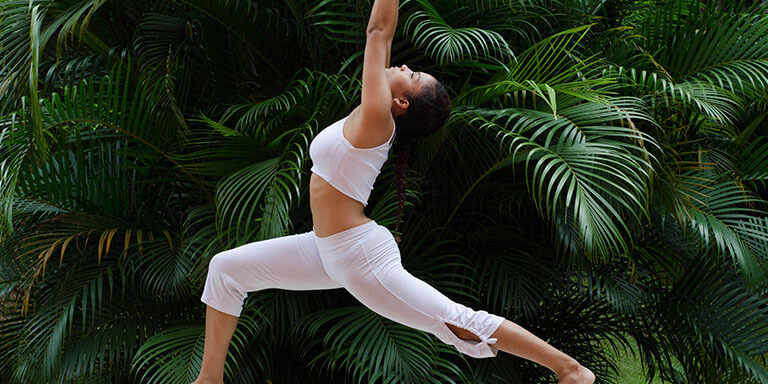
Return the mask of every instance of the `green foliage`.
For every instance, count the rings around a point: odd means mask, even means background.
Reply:
[[[674,383],[768,383],[768,204],[768,14],[765,6],[749,1],[681,0],[442,1],[403,0],[390,60],[435,75],[454,96],[447,126],[417,145],[410,156],[401,249],[404,268],[458,302],[512,319],[593,369],[600,383],[617,383],[616,351],[632,345],[648,378]],[[343,0],[190,1],[10,0],[0,7],[0,383],[187,383],[195,379],[203,357],[205,307],[199,300],[210,260],[216,253],[242,244],[313,229],[308,201],[309,145],[315,135],[359,104],[366,25],[373,1]],[[249,295],[227,355],[226,383],[536,383],[556,380],[546,368],[502,352],[494,359],[470,359],[431,335],[399,324],[371,312],[343,290],[303,291],[263,290]],[[376,182],[366,214],[384,226],[394,225],[396,210],[394,159],[388,160]]]

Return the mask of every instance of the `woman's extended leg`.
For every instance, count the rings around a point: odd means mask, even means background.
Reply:
[[[595,376],[572,358],[556,349],[521,327],[499,316],[480,310],[475,310],[451,300],[430,285],[412,275],[403,268],[398,247],[389,231],[383,226],[368,225],[355,231],[329,238],[315,238],[327,273],[343,284],[346,289],[363,304],[378,314],[405,325],[434,334],[442,341],[456,347],[461,353],[477,358],[494,357],[499,349],[547,366],[559,375],[562,384],[592,384]]]
[[[227,351],[246,297],[248,292],[272,288],[291,290],[312,290],[341,288],[342,286],[331,279],[324,271],[314,240],[314,231],[250,243],[217,254],[211,259],[204,290],[201,300],[208,305],[206,309],[206,332],[202,367],[194,384],[213,383],[222,384],[225,359]]]
[[[515,323],[505,319],[497,330],[491,335],[498,340],[495,345],[500,350],[531,360],[547,367],[558,375],[561,384],[590,384],[594,382],[595,378],[594,374],[568,355],[558,350],[522,327]]]

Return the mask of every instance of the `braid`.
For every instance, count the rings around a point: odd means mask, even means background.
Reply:
[[[397,134],[397,157],[394,169],[398,203],[397,216],[393,237],[399,243],[401,239],[397,232],[402,218],[406,196],[406,170],[410,149],[417,141],[434,133],[444,125],[450,113],[450,99],[447,90],[438,81],[434,81],[430,84],[423,86],[419,92],[413,93],[404,93],[411,103],[406,112],[395,116]]]
[[[402,212],[404,208],[406,189],[406,170],[410,149],[417,140],[419,138],[415,136],[403,136],[398,142],[398,146],[397,157],[395,167],[395,171],[398,203],[397,218],[394,233],[395,240],[399,243],[401,239],[397,232],[400,223],[402,219]]]

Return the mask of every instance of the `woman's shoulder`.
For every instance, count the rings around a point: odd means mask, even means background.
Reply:
[[[355,148],[372,148],[383,145],[389,141],[394,134],[395,125],[394,119],[391,115],[387,123],[364,121],[360,105],[347,116],[341,129],[344,136]]]

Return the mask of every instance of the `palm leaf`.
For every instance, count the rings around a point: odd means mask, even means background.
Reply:
[[[319,362],[328,369],[336,370],[336,366],[344,367],[349,374],[362,379],[369,383],[378,382],[390,383],[413,382],[438,383],[438,378],[433,377],[434,372],[444,368],[459,373],[452,362],[435,360],[436,352],[435,339],[428,334],[394,322],[379,316],[364,307],[348,307],[322,311],[308,316],[297,325],[297,332],[306,333],[311,340],[306,351],[310,351],[314,346],[322,343],[323,350],[310,361],[311,365]],[[323,339],[311,338],[319,329],[328,327]]]
[[[617,208],[624,207],[626,211],[639,219],[638,212],[644,212],[646,204],[642,201],[645,191],[649,155],[641,142],[654,143],[650,137],[630,128],[596,125],[589,112],[605,114],[600,120],[625,118],[626,111],[633,110],[630,103],[614,109],[597,104],[582,104],[563,110],[561,120],[551,114],[521,109],[508,109],[496,112],[476,110],[476,120],[483,123],[482,127],[499,131],[503,143],[507,143],[510,156],[499,163],[495,168],[499,169],[525,160],[525,171],[532,179],[533,183],[527,184],[535,204],[541,215],[549,218],[558,208],[573,209],[579,228],[583,248],[590,255],[605,255],[627,248],[620,229],[628,230]],[[642,118],[643,114],[636,108],[633,115]],[[624,142],[624,137],[634,138],[635,143]],[[534,168],[530,169],[531,160],[535,160]],[[588,137],[601,138],[594,141]],[[496,122],[506,119],[501,125]],[[491,116],[490,120],[482,115]]]
[[[742,206],[753,202],[766,203],[762,199],[749,193],[733,182],[708,183],[700,178],[696,183],[689,183],[679,190],[676,203],[679,207],[676,219],[698,235],[705,246],[714,247],[724,256],[731,257],[736,265],[740,267],[746,280],[756,284],[763,280],[765,272],[762,266],[767,257],[763,245],[768,239],[765,223],[757,219],[765,215],[764,211]]]
[[[404,29],[413,36],[414,43],[425,51],[439,63],[458,61],[465,58],[478,58],[482,55],[489,56],[494,53],[499,52],[502,61],[514,56],[510,47],[502,36],[497,32],[475,27],[454,28],[442,17],[434,6],[428,0],[416,0],[424,10],[415,12],[405,21]]]
[[[205,329],[203,325],[183,325],[164,330],[153,335],[140,347],[134,356],[132,363],[132,371],[141,382],[154,383],[188,383],[195,380],[202,364]],[[227,375],[232,375],[231,370],[227,370]]]
[[[729,268],[711,268],[713,262],[701,261],[692,266],[675,285],[665,301],[677,301],[680,305],[670,306],[660,303],[661,308],[674,308],[675,313],[665,313],[674,332],[683,332],[686,337],[696,338],[695,348],[703,347],[719,359],[726,359],[732,363],[732,367],[742,370],[761,383],[768,383],[768,371],[764,366],[753,359],[764,355],[768,349],[767,339],[768,329],[766,318],[768,314],[764,299],[747,291]],[[700,377],[719,367],[706,367],[698,364],[685,367],[691,377]],[[701,354],[700,350],[688,350],[680,353]],[[683,361],[692,361],[686,357]]]
[[[18,117],[14,114],[8,120],[4,120],[0,125],[3,129],[0,132],[0,212],[2,212],[0,223],[0,243],[13,232],[13,218],[12,211],[14,204],[14,193],[18,180],[19,171],[28,152],[31,148],[30,140],[21,131],[21,127],[17,122]]]
[[[768,178],[768,136],[758,136],[755,140],[751,141],[747,147],[741,152],[737,160],[737,169],[740,175],[739,179],[749,181],[758,181],[765,182]]]

